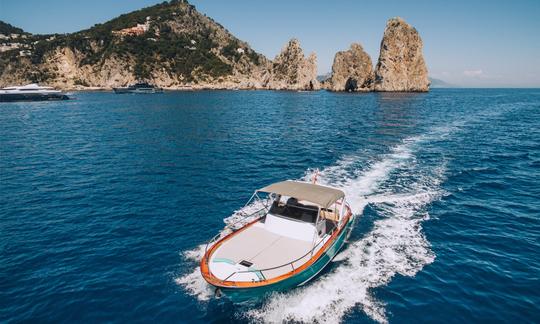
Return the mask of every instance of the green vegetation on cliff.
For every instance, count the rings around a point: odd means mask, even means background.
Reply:
[[[1,21],[0,22],[0,34],[8,35],[11,34],[22,34],[24,33],[23,29],[15,27],[8,23]]]
[[[253,65],[260,65],[259,55],[211,19],[199,13],[187,1],[173,0],[125,14],[106,22],[72,34],[32,35],[23,42],[30,53],[24,57],[18,56],[19,50],[0,53],[0,66],[15,65],[27,59],[44,79],[57,77],[54,73],[41,73],[54,55],[60,51],[67,49],[74,53],[79,67],[89,66],[97,72],[110,60],[120,63],[138,79],[151,79],[157,73],[164,73],[183,82],[194,82],[233,74],[233,65],[241,59],[242,55]],[[139,26],[144,26],[144,32],[134,33],[122,33],[123,30]],[[79,78],[76,83],[82,84],[86,81]],[[5,23],[9,28],[16,28]]]

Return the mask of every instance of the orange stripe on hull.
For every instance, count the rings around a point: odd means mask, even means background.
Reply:
[[[309,267],[322,256],[330,246],[346,227],[346,225],[352,215],[351,209],[347,206],[347,213],[344,219],[343,225],[339,231],[336,231],[317,253],[305,263],[301,266],[287,273],[277,277],[254,282],[236,281],[228,281],[222,280],[216,277],[210,272],[208,263],[213,252],[226,241],[247,228],[259,221],[262,217],[251,222],[245,226],[234,232],[230,233],[213,245],[205,254],[200,264],[201,274],[206,281],[216,287],[239,288],[250,288],[261,287],[276,283],[291,277],[299,273]]]

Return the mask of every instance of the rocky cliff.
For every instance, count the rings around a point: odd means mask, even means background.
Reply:
[[[122,86],[142,80],[170,89],[254,89],[315,90],[321,88],[317,76],[317,59],[314,53],[306,57],[298,41],[294,39],[288,42],[279,55],[272,61],[255,51],[246,43],[236,38],[217,22],[199,12],[185,0],[172,0],[120,16],[107,22],[82,31],[70,34],[34,35],[0,21],[0,86],[17,85],[36,82],[64,89],[110,88]],[[422,54],[422,42],[416,30],[398,17],[388,21],[382,42],[379,60],[374,73],[371,60],[359,44],[352,44],[349,50],[336,53],[331,79],[324,81],[324,88],[337,91],[427,91],[429,86],[426,67]]]
[[[3,35],[0,56],[0,86],[38,82],[62,88],[122,86],[142,79],[166,88],[266,88],[270,75],[271,62],[256,52],[246,43],[233,36],[222,26],[199,12],[191,5],[185,1],[173,0],[117,17],[110,21],[76,33],[64,35]]]
[[[337,52],[333,61],[331,78],[325,82],[325,88],[334,91],[371,91],[373,87],[374,76],[371,59],[367,53],[365,52],[360,44],[353,43],[349,50]]]
[[[429,81],[427,68],[422,53],[423,43],[416,29],[408,24],[402,19],[398,17],[389,20],[386,26],[380,48],[380,56],[375,71],[375,79],[374,90],[379,91],[417,91],[421,92],[429,90]]]
[[[297,39],[291,40],[273,62],[254,51],[249,45],[230,34],[224,27],[198,12],[194,7],[185,1],[174,0],[120,16],[110,21],[80,32],[64,35],[13,35],[6,38],[10,46],[0,53],[0,86],[37,82],[61,88],[108,88],[122,86],[141,80],[148,81],[162,87],[172,89],[200,89],[204,88],[310,90],[318,89],[316,58],[315,54],[305,57]]]
[[[319,83],[317,79],[317,74],[316,55],[313,53],[306,58],[298,40],[296,39],[291,39],[272,63],[271,74],[267,87],[271,89],[304,90],[314,90],[319,89]]]

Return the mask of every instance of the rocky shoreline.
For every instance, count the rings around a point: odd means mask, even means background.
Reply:
[[[256,52],[246,43],[236,38],[222,26],[199,12],[186,1],[174,0],[124,15],[103,24],[81,32],[63,35],[33,35],[26,33],[1,35],[11,43],[4,43],[6,50],[0,52],[0,86],[37,82],[66,90],[89,91],[109,90],[141,80],[145,80],[167,90],[279,90],[306,91],[324,89],[331,91],[366,92],[371,91],[412,91],[423,92],[429,90],[428,72],[422,53],[423,43],[416,29],[399,17],[390,19],[386,26],[377,63],[374,67],[371,59],[359,43],[353,43],[348,50],[336,53],[329,78],[322,81],[317,80],[317,58],[315,52],[305,56],[298,39],[291,39],[273,61]]]

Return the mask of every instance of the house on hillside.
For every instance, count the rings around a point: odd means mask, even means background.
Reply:
[[[137,24],[136,26],[132,27],[125,28],[117,31],[112,31],[112,34],[118,36],[140,36],[147,32],[149,30],[150,26],[151,19],[150,17],[146,17],[146,22],[143,24]]]

